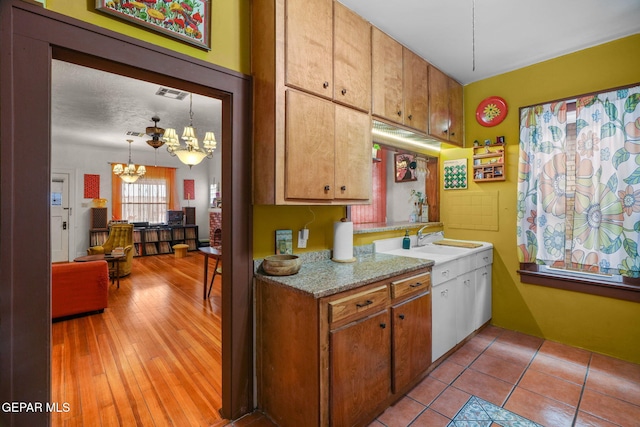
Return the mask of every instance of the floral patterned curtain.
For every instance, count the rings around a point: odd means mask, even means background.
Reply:
[[[632,88],[582,97],[576,100],[575,127],[567,126],[568,106],[566,101],[546,104],[521,109],[519,170],[518,181],[518,222],[517,233],[519,260],[578,270],[640,277],[640,258],[638,254],[640,239],[640,104],[640,85]],[[568,128],[573,135],[567,135]]]

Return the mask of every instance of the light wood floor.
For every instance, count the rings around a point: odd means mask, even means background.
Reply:
[[[176,259],[171,255],[164,255],[134,258],[132,275],[121,279],[119,290],[112,284],[109,290],[109,307],[102,313],[54,323],[52,329],[52,402],[69,403],[70,412],[52,414],[52,426],[220,426],[228,423],[218,414],[221,403],[221,311],[220,279],[217,278],[209,301],[202,300],[203,258],[198,252],[190,252],[186,258]],[[209,275],[213,270],[213,260],[210,260]]]

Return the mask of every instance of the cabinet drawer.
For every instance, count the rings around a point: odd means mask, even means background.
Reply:
[[[488,265],[492,264],[493,260],[493,251],[494,250],[490,249],[489,250],[485,250],[474,255],[475,259],[475,268],[479,268]]]
[[[431,284],[431,273],[429,272],[402,279],[391,283],[391,295],[393,299],[399,298],[408,295],[421,292],[428,290]]]
[[[388,300],[388,289],[386,285],[375,288],[352,295],[333,301],[329,302],[329,321],[332,323],[339,321],[355,314],[375,308],[387,306]]]
[[[433,286],[437,286],[439,284],[455,278],[459,273],[460,271],[458,263],[458,260],[451,261],[434,265],[432,269],[432,282]]]

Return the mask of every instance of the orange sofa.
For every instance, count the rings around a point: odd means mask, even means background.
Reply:
[[[109,276],[107,261],[92,261],[90,262],[76,262],[52,265],[52,319],[78,314],[98,311],[102,312],[108,305],[108,298]]]

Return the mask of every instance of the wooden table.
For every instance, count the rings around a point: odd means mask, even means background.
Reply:
[[[115,274],[112,278],[112,284],[117,281],[117,289],[120,285],[120,269],[119,267],[121,262],[126,259],[126,255],[115,256],[103,254],[96,254],[94,255],[88,255],[75,258],[74,262],[102,261],[103,260],[113,264],[115,268]]]
[[[221,273],[218,268],[221,256],[222,256],[222,251],[211,247],[201,247],[197,249],[204,255],[204,271],[203,294],[203,299],[207,299],[208,296],[210,296],[211,289],[216,275]],[[216,260],[214,271],[209,287],[208,295],[207,294],[208,265],[209,257],[214,257]]]

